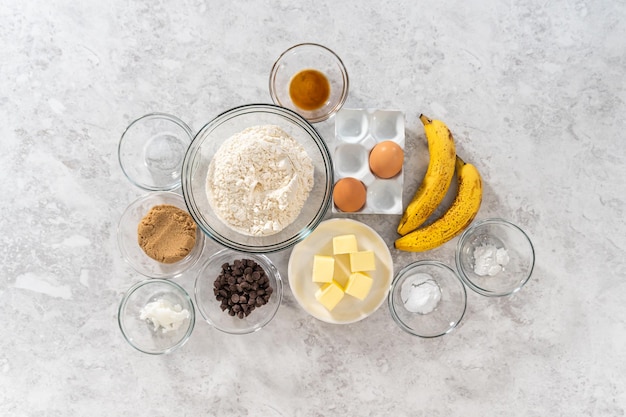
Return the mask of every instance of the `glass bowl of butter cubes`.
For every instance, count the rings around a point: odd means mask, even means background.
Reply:
[[[126,341],[134,348],[141,352],[154,355],[170,353],[184,345],[191,335],[195,324],[195,312],[192,300],[187,292],[179,285],[170,280],[160,279],[149,279],[137,283],[128,290],[120,303],[118,311],[118,321],[119,327]]]
[[[369,316],[382,305],[389,291],[393,275],[393,262],[387,246],[379,234],[365,224],[351,219],[335,218],[323,222],[306,238],[294,247],[290,256],[288,266],[288,274],[290,287],[297,302],[307,313],[324,322],[336,324],[347,324],[359,321]]]

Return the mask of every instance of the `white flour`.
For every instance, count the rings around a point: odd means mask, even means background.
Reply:
[[[313,186],[314,178],[314,168],[311,160],[303,147],[278,126],[265,125],[248,128],[228,139],[217,151],[209,166],[207,177],[207,194],[209,202],[217,215],[226,225],[246,235],[265,236],[280,232],[297,218]]]

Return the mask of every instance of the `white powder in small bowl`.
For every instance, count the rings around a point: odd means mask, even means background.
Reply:
[[[489,244],[483,244],[483,245],[476,247],[473,254],[474,260],[474,273],[480,276],[494,276],[501,272],[509,262],[509,256],[505,248],[497,248],[496,246]]]
[[[210,204],[221,221],[231,228],[249,236],[267,236],[280,232],[297,218],[313,187],[314,181],[314,169],[312,161],[303,146],[278,126],[270,125],[250,127],[234,135],[224,142],[214,156],[209,166],[206,184],[207,196]]]
[[[400,296],[406,310],[414,313],[423,314],[428,314],[435,310],[441,298],[441,290],[439,286],[433,278],[428,274],[420,273],[406,279],[402,284]]]
[[[179,329],[183,322],[191,316],[187,309],[183,309],[179,304],[174,304],[167,300],[163,299],[157,299],[159,300],[147,304],[143,307],[140,313],[140,320],[149,320],[154,327],[154,331],[158,331],[160,328],[162,333],[165,333]]]

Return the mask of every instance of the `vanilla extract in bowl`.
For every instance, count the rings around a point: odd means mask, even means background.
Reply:
[[[320,71],[313,69],[306,69],[299,72],[292,77],[289,87],[289,94],[292,101],[299,108],[309,111],[316,110],[324,106],[330,97],[330,84],[326,76]]]

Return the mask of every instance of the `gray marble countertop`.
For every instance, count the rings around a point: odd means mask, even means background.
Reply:
[[[134,1],[4,0],[0,5],[0,165],[1,209],[0,316],[4,324],[0,341],[0,415],[5,416],[448,416],[455,415],[558,416],[624,416],[626,408],[626,256],[626,154],[620,144],[626,130],[626,5],[624,1],[432,2],[289,2]],[[413,338],[394,324],[386,304],[366,320],[347,326],[328,325],[309,316],[298,306],[288,286],[277,316],[265,329],[247,336],[228,336],[199,321],[188,344],[171,355],[147,356],[130,348],[117,327],[117,306],[126,289],[142,278],[125,263],[116,244],[116,225],[125,207],[144,192],[128,183],[117,161],[117,145],[124,128],[137,117],[156,110],[178,115],[196,131],[220,112],[245,103],[270,102],[267,74],[280,52],[299,42],[316,42],[330,47],[343,59],[350,76],[350,92],[345,107],[399,109],[406,113],[407,157],[405,204],[419,184],[428,155],[419,113],[446,121],[455,135],[458,152],[480,169],[485,185],[483,205],[477,219],[500,216],[521,226],[532,238],[537,255],[534,276],[521,292],[507,298],[486,298],[468,290],[467,313],[455,332],[436,339]],[[380,233],[392,251],[396,271],[416,259],[437,259],[453,267],[456,239],[428,253],[401,253],[392,248],[398,216],[356,215]],[[270,255],[286,279],[289,251]],[[333,119],[315,125],[325,138],[333,137]],[[193,270],[177,280],[191,291]]]

